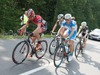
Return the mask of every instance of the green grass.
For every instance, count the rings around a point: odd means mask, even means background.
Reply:
[[[27,38],[27,36],[18,36],[8,35],[4,35],[0,34],[0,39],[20,39]],[[43,38],[49,38],[53,37],[49,34],[46,34],[41,37]]]

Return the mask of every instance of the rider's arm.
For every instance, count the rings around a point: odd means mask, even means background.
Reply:
[[[56,29],[58,21],[57,20],[52,30],[53,33],[55,29]]]
[[[20,30],[24,30],[28,27],[29,23],[27,22],[24,26],[20,28]]]
[[[20,20],[22,20],[22,16],[21,15]]]
[[[38,22],[37,27],[34,31],[35,32],[37,32],[38,29],[41,29],[41,23],[39,23]]]
[[[70,37],[73,35],[75,28],[70,29],[72,30],[69,36]]]
[[[85,38],[88,34],[88,30],[86,30],[86,34],[84,36]]]
[[[81,29],[81,25],[78,31],[77,36],[78,36],[81,31],[82,27]]]

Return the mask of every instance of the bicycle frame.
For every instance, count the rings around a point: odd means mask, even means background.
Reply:
[[[80,46],[80,50],[82,50],[83,47],[84,49],[83,43],[84,45],[85,38],[81,37],[79,39]]]

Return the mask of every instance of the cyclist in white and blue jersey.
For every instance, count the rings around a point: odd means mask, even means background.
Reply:
[[[70,51],[68,60],[71,61],[72,59],[72,57],[74,49],[74,41],[76,37],[77,31],[77,25],[75,21],[73,20],[71,20],[71,14],[65,14],[65,19],[62,23],[61,27],[63,28],[67,28],[68,29],[64,32],[63,37],[67,38],[65,37],[69,38],[70,48],[69,46]]]

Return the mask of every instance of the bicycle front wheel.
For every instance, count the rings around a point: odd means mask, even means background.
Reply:
[[[63,60],[64,54],[64,46],[58,46],[55,51],[54,54],[54,63],[55,67],[59,67],[61,64]]]
[[[47,41],[45,40],[40,40],[38,41],[41,45],[42,46],[38,49],[40,50],[36,50],[35,54],[38,59],[42,58],[45,54],[47,50],[48,46]]]
[[[80,55],[81,51],[81,46],[80,42],[78,42],[75,48],[75,54],[76,58]]]
[[[59,43],[59,42],[56,41],[58,40],[53,39],[50,44],[49,47],[49,52],[52,56],[53,55],[56,48]]]
[[[20,64],[26,59],[29,52],[29,46],[27,42],[26,41],[22,41],[18,43],[15,47],[12,53],[12,59],[15,64]]]

